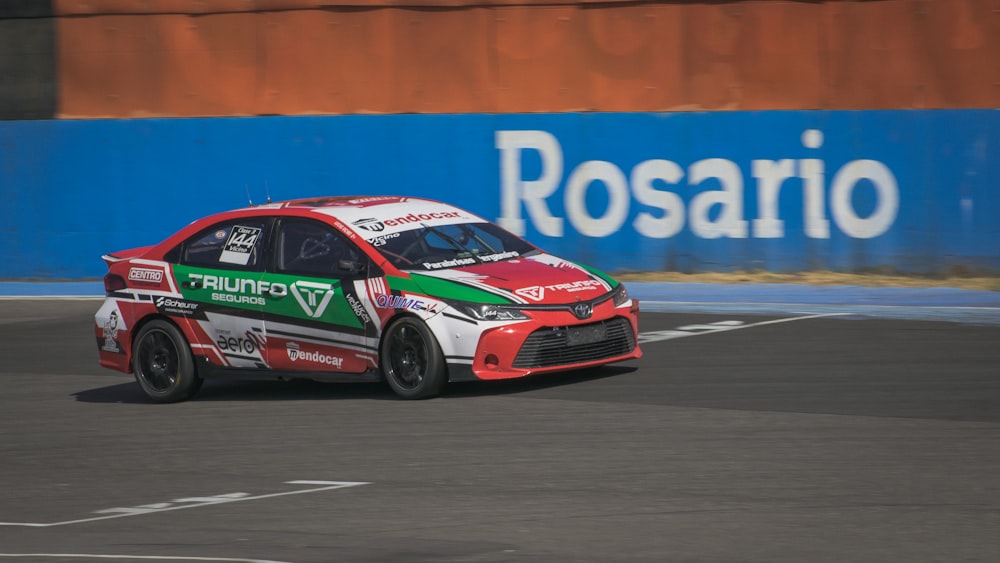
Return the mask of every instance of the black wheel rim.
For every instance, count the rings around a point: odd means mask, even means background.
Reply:
[[[172,339],[164,332],[160,330],[152,330],[145,335],[139,345],[137,352],[139,376],[155,391],[166,391],[172,388],[177,380],[179,357],[177,349]]]
[[[409,326],[403,325],[393,332],[390,338],[389,355],[389,367],[390,375],[397,384],[406,389],[414,389],[420,385],[423,380],[427,369],[428,357],[425,341],[417,330]]]

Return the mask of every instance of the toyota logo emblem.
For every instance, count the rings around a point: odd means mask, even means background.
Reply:
[[[590,304],[581,302],[573,305],[571,309],[574,315],[579,319],[585,319],[590,317],[592,313],[592,308]]]

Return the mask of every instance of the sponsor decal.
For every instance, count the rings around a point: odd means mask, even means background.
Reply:
[[[162,282],[163,276],[163,271],[154,269],[136,267],[132,267],[129,271],[128,276],[128,280],[143,283],[149,283],[158,284]]]
[[[395,233],[389,233],[380,235],[367,239],[366,240],[373,246],[377,247],[384,246],[389,239],[398,238],[400,235],[399,231]]]
[[[354,231],[349,228],[345,225],[339,220],[334,219],[333,223],[336,228],[347,237],[351,240],[356,240],[357,236]]]
[[[385,229],[385,223],[375,218],[365,218],[354,221],[352,224],[357,227],[373,233],[382,233]],[[367,237],[366,240],[375,247],[384,246],[387,240],[399,237],[400,233],[387,233],[378,235],[371,237]]]
[[[582,280],[576,282],[557,284],[545,286],[547,290],[554,291],[565,291],[569,292],[590,291],[603,289],[603,283],[597,280]]]
[[[533,286],[524,288],[516,289],[514,293],[522,297],[535,301],[541,301],[544,297],[544,287],[540,286]]]
[[[437,304],[429,303],[423,300],[397,295],[380,294],[375,297],[376,306],[380,308],[395,309],[404,309],[429,312],[434,313],[437,309]]]
[[[109,352],[119,353],[123,352],[117,339],[119,331],[121,327],[119,312],[115,310],[110,313],[108,319],[103,326],[104,343],[102,349]]]
[[[193,302],[162,296],[156,299],[155,304],[157,310],[165,313],[181,315],[191,315],[197,312],[199,305]]]
[[[306,314],[312,318],[318,318],[322,316],[335,293],[333,286],[331,284],[303,281],[300,280],[293,283],[290,288],[293,296]]]
[[[377,219],[373,218],[364,218],[355,221],[351,224],[371,232],[379,232],[384,231],[385,225]]]
[[[307,316],[318,319],[323,315],[335,294],[335,290],[333,284],[299,280],[289,285],[250,278],[223,276],[208,274],[188,273],[189,280],[213,292],[210,297],[212,301],[228,304],[260,306],[267,306],[265,295],[286,295],[290,292]]]
[[[259,350],[263,350],[266,345],[266,338],[262,335],[249,330],[242,335],[236,336],[231,336],[229,331],[218,331],[218,336],[216,343],[220,350],[226,352],[230,352],[248,355],[254,355]]]
[[[241,304],[259,306],[263,306],[266,304],[266,300],[262,297],[243,295],[226,294],[218,293],[212,293],[211,299],[222,303],[235,304]]]
[[[476,258],[459,258],[430,263],[431,262],[426,262],[420,263],[424,268],[430,270],[434,270],[464,266],[476,264],[477,263]]]
[[[289,359],[292,362],[302,361],[320,364],[333,367],[337,369],[341,369],[343,362],[343,358],[326,354],[316,350],[303,350],[299,344],[294,342],[287,342],[286,348]]]
[[[380,294],[376,296],[376,304],[379,308],[402,309],[410,309],[423,310],[425,303],[421,300],[395,295]]]
[[[546,286],[534,286],[517,289],[513,292],[522,297],[535,301],[541,301],[544,297],[546,291],[562,291],[570,293],[599,290],[603,288],[603,284],[599,281],[595,280],[583,280],[574,282],[548,285]]]
[[[371,204],[391,202],[404,202],[408,199],[394,196],[372,196],[368,197],[353,198],[348,202],[353,205],[370,206]]]
[[[504,252],[495,254],[484,255],[477,257],[483,262],[496,262],[518,257],[521,255],[515,251],[508,251]]]
[[[366,324],[370,324],[371,320],[368,314],[365,310],[361,302],[351,293],[346,294],[346,298],[354,314]]]
[[[446,211],[442,212],[421,213],[417,214],[412,213],[405,216],[383,221],[384,225],[390,227],[399,226],[412,223],[417,223],[431,221],[437,219],[443,219],[458,218],[464,216],[460,213],[455,211]]]
[[[364,218],[356,220],[352,224],[357,227],[374,233],[378,233],[384,231],[386,227],[395,227],[443,219],[466,218],[463,214],[457,211],[438,211],[440,212],[420,213],[413,213],[403,216],[389,219],[381,220],[374,218]],[[469,216],[468,220],[473,220]]]
[[[248,264],[252,254],[253,249],[259,239],[262,229],[258,227],[250,227],[235,225],[232,230],[229,237],[224,246],[219,261],[220,262],[246,266]]]
[[[210,297],[212,301],[230,304],[241,304],[259,306],[266,306],[266,299],[262,296],[273,291],[276,295],[287,293],[287,285],[280,283],[273,283],[252,278],[231,277],[206,274],[188,273],[189,281],[197,284],[206,289],[214,291]]]

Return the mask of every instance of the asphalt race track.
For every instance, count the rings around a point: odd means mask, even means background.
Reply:
[[[149,404],[130,377],[98,367],[91,319],[99,300],[0,300],[0,561],[42,562],[119,561],[350,562],[653,562],[1000,561],[1000,326],[798,313],[761,315],[698,312],[642,314],[644,359],[612,367],[524,381],[452,386],[443,398],[416,402],[401,401],[382,385],[209,381],[194,401],[172,405]]]

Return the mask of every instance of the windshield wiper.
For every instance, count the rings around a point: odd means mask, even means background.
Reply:
[[[423,223],[420,223],[425,230],[425,232],[421,234],[421,239],[426,238],[427,233],[432,232],[440,237],[453,247],[457,251],[456,256],[459,257],[470,257],[474,259],[479,263],[482,264],[483,262],[475,252],[465,247],[451,236],[435,227],[429,226]],[[462,254],[467,254],[467,256],[459,256]]]
[[[498,252],[488,243],[480,237],[476,230],[464,225],[458,225],[465,235],[476,242],[487,250],[491,254],[497,254]]]

